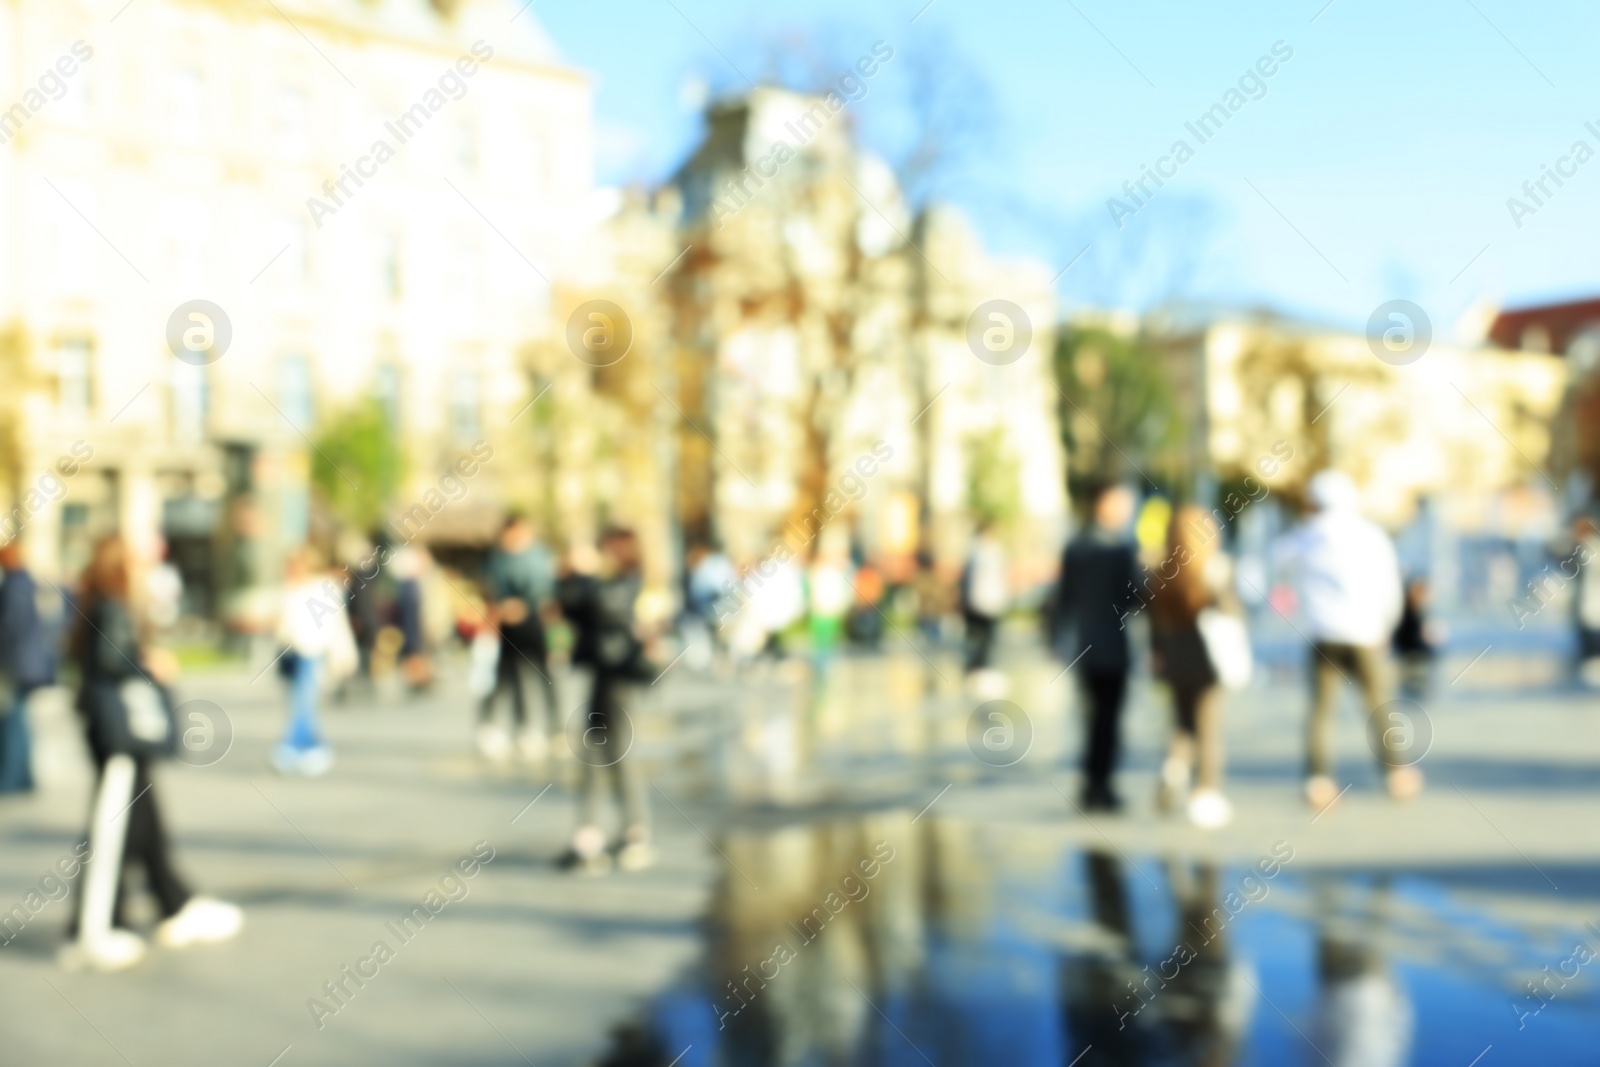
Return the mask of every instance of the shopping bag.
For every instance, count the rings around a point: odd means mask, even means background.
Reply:
[[[1241,689],[1249,683],[1253,668],[1253,658],[1247,630],[1242,618],[1212,607],[1201,611],[1197,619],[1198,628],[1208,656],[1221,684],[1228,689]]]

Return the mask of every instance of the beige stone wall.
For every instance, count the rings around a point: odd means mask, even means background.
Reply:
[[[121,524],[139,540],[153,537],[168,473],[184,473],[205,493],[218,492],[219,442],[242,441],[272,454],[262,473],[302,496],[308,426],[288,424],[286,360],[305,359],[317,416],[369,393],[385,364],[399,382],[403,437],[414,475],[401,497],[413,502],[471,436],[511,441],[510,419],[531,397],[523,353],[550,330],[551,287],[580,266],[592,183],[590,89],[584,77],[558,63],[530,13],[508,26],[500,4],[461,3],[447,20],[426,0],[367,3],[282,0],[277,6],[176,0],[139,0],[111,22],[102,6],[66,0],[20,0],[0,6],[0,108],[9,107],[77,39],[92,50],[60,100],[49,100],[0,151],[0,329],[8,388],[0,399],[0,424],[9,441],[0,498],[13,496],[75,439],[93,445],[96,470],[116,470]],[[213,300],[232,320],[233,344],[221,361],[197,374],[176,361],[164,341],[167,318],[181,302]],[[61,571],[58,503],[29,520],[28,552],[47,575]],[[79,370],[61,365],[66,341],[89,348],[88,403],[64,401]],[[209,417],[197,427],[189,413],[200,375],[210,390]],[[493,493],[513,462],[493,463],[473,491]],[[323,185],[350,167],[370,175],[333,196]],[[404,143],[391,124],[420,104]],[[74,478],[66,502],[90,492],[90,479]],[[380,163],[379,140],[394,151]]]

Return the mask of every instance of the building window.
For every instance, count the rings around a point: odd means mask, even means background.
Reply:
[[[204,100],[203,81],[199,72],[191,68],[181,68],[170,72],[167,91],[167,115],[170,134],[180,144],[194,144],[201,140],[204,126],[203,105]]]
[[[447,251],[446,272],[446,285],[449,292],[461,298],[471,298],[477,295],[481,287],[480,283],[481,247],[474,239],[459,235],[450,244]]]
[[[402,294],[402,277],[401,240],[398,232],[388,231],[379,238],[381,284],[385,293],[392,300],[398,300]]]
[[[203,440],[210,402],[209,383],[205,368],[179,360],[172,362],[171,399],[172,432],[175,442],[182,444],[197,444]]]
[[[455,438],[463,441],[476,439],[479,435],[480,425],[480,388],[479,375],[474,371],[464,370],[453,373],[450,389],[450,424],[452,433]]]
[[[287,158],[300,159],[308,153],[309,145],[307,96],[303,91],[294,87],[281,87],[275,92],[271,114],[271,138],[277,152]]]
[[[375,373],[374,394],[392,431],[397,431],[400,424],[402,397],[401,369],[393,362],[385,362],[378,366]]]
[[[473,123],[467,120],[462,120],[454,124],[453,131],[455,161],[459,168],[468,172],[474,171],[478,165],[478,140],[476,128]]]
[[[311,425],[314,413],[309,362],[303,355],[283,357],[279,364],[279,407],[284,416],[298,430],[305,432]]]
[[[59,343],[54,354],[58,388],[58,406],[62,415],[71,418],[86,418],[92,409],[94,400],[93,363],[92,345],[85,339],[69,339]]]

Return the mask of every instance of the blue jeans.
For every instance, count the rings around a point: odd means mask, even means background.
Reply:
[[[0,721],[0,794],[31,791],[35,787],[31,772],[30,740],[25,710],[26,694],[19,692],[11,709]]]
[[[321,670],[321,659],[317,657],[305,657],[292,652],[294,664],[290,682],[290,719],[283,743],[284,747],[300,752],[319,747],[322,743],[318,727],[316,702],[318,695]]]

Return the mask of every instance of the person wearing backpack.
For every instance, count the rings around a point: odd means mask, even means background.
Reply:
[[[154,761],[175,747],[176,733],[165,688],[176,678],[177,662],[167,651],[147,646],[132,598],[134,562],[128,543],[116,534],[97,543],[81,583],[72,651],[81,673],[77,707],[84,721],[87,744],[98,771],[77,915],[59,960],[69,969],[119,970],[137,963],[146,952],[145,940],[125,926],[126,865],[141,865],[162,917],[155,929],[155,941],[166,949],[222,941],[237,935],[244,917],[236,905],[194,894],[175,869],[151,773]],[[165,742],[136,720],[153,709],[141,693],[166,706]]]

